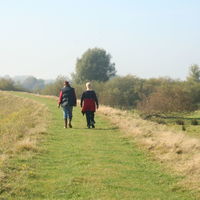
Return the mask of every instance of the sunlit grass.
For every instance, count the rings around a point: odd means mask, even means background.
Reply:
[[[22,158],[27,160],[34,155],[34,152],[38,152],[40,150],[37,144],[41,138],[41,133],[45,133],[47,125],[48,113],[47,108],[43,105],[36,102],[32,100],[19,97],[6,92],[0,92],[0,192],[13,189],[13,186],[9,182],[11,178],[17,180],[25,172],[21,168],[20,163],[17,161],[13,163],[13,161]]]
[[[104,106],[101,106],[100,111],[103,115],[126,133],[127,137],[131,137],[135,138],[138,144],[146,150],[152,153],[155,158],[166,166],[170,169],[181,175],[184,175],[184,179],[180,181],[182,185],[186,187],[194,188],[200,191],[200,152],[200,141],[199,137],[194,137],[194,131],[191,137],[191,134],[181,130],[179,125],[179,130],[174,126],[159,124],[154,122],[141,119],[138,115],[134,115],[134,114],[128,111],[124,111]]]
[[[119,128],[120,126],[119,122],[111,124],[108,119],[97,114],[96,117],[96,129],[87,129],[85,119],[82,115],[79,108],[74,108],[73,129],[63,129],[62,111],[57,108],[55,99],[51,98],[44,98],[32,95],[19,93],[19,95],[33,99],[41,103],[45,103],[48,107],[52,116],[48,129],[48,135],[41,144],[45,150],[38,153],[33,157],[26,159],[29,152],[35,152],[34,145],[32,150],[26,148],[30,140],[21,139],[22,149],[19,150],[18,157],[10,159],[10,164],[7,168],[8,173],[11,169],[15,181],[11,180],[6,185],[5,190],[0,197],[7,200],[18,199],[43,199],[60,200],[64,199],[81,200],[122,200],[130,200],[134,199],[143,200],[152,200],[159,199],[165,200],[174,199],[188,200],[195,199],[194,193],[177,184],[183,177],[170,174],[157,162],[153,161],[152,157],[146,152],[140,149],[133,139],[126,137],[125,132],[131,130],[123,120],[123,112],[117,113],[117,116],[127,129],[123,129],[123,133]],[[106,114],[115,117],[111,111]],[[19,175],[16,169],[20,169],[22,173]],[[141,126],[139,121],[136,126]],[[140,128],[137,132],[140,133]]]

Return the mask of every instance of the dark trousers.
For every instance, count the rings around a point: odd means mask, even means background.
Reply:
[[[87,125],[88,126],[94,125],[95,121],[94,120],[94,112],[90,111],[86,111],[86,115]]]

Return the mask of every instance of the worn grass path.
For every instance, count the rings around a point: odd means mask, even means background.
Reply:
[[[159,200],[182,200],[186,199],[188,200],[195,199],[192,192],[185,190],[176,184],[182,178],[177,176],[171,175],[164,171],[160,165],[154,161],[145,153],[138,149],[134,142],[124,137],[120,131],[102,117],[96,116],[97,125],[95,129],[86,129],[85,120],[81,114],[79,108],[74,108],[73,129],[64,129],[61,110],[56,107],[56,101],[52,99],[43,98],[26,94],[19,94],[39,101],[47,105],[52,116],[52,120],[48,130],[48,134],[41,145],[45,150],[36,155],[28,164],[32,166],[32,170],[25,180],[21,180],[16,187],[23,188],[13,196],[8,195],[6,199],[40,199],[59,200],[63,199],[76,200]]]

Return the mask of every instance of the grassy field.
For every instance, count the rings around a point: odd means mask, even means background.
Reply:
[[[178,131],[182,130],[186,132],[185,133],[191,136],[198,137],[200,137],[200,112],[199,110],[194,112],[188,113],[177,113],[169,114],[164,116],[162,115],[158,116],[154,116],[148,119],[150,120],[157,123],[161,124],[165,124],[168,126],[173,128]]]
[[[197,193],[181,187],[179,183],[184,177],[170,174],[164,170],[162,165],[152,159],[150,155],[142,150],[135,144],[135,140],[127,137],[118,129],[118,124],[114,125],[109,122],[107,118],[97,115],[96,120],[97,122],[96,129],[86,129],[86,125],[85,120],[81,114],[79,108],[74,108],[73,129],[64,129],[61,110],[56,107],[56,100],[52,98],[44,98],[27,94],[17,93],[18,95],[30,98],[47,106],[48,107],[51,121],[44,139],[40,143],[39,147],[43,150],[35,152],[34,156],[26,158],[22,156],[15,157],[10,159],[13,167],[20,165],[25,174],[16,182],[15,178],[8,178],[7,185],[10,185],[9,190],[3,190],[0,195],[0,199],[52,199],[95,200],[113,200],[117,199],[122,200],[130,200],[134,199],[143,200],[186,200],[197,199]]]

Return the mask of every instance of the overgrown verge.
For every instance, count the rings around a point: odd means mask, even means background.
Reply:
[[[166,114],[158,115],[160,114],[148,115],[140,115],[142,119],[143,119],[154,122],[160,124],[164,124],[169,127],[172,128],[173,128],[177,131],[181,131],[179,130],[185,131],[186,134],[192,136],[199,137],[200,139],[200,133],[199,135],[200,129],[200,119],[199,117],[200,111],[194,111],[196,112],[174,113]]]
[[[9,192],[14,194],[16,189],[16,183],[22,183],[22,177],[26,176],[31,174],[31,170],[28,164],[29,160],[32,159],[35,154],[40,152],[41,150],[38,144],[43,137],[46,132],[47,124],[49,118],[48,113],[47,107],[32,100],[16,96],[9,93],[0,91],[0,194]]]
[[[141,119],[140,117],[129,112],[112,108],[111,107],[101,106],[99,112],[105,116],[125,132],[127,136],[131,136],[135,138],[137,142],[149,151],[153,153],[156,159],[161,162],[169,168],[177,172],[185,178],[179,183],[185,186],[194,189],[200,190],[200,152],[200,139],[191,137],[180,131],[176,131],[164,125],[159,124],[145,120]]]

